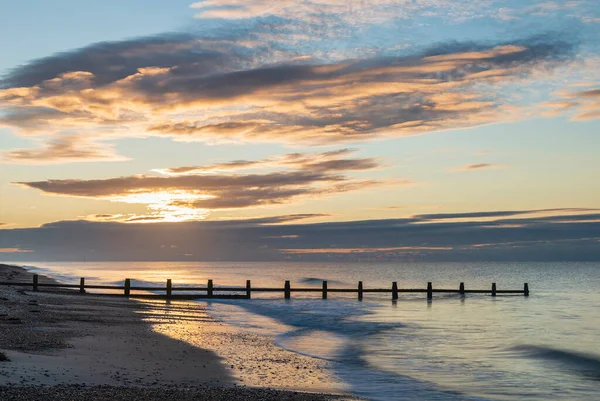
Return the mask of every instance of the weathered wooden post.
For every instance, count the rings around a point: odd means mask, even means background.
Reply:
[[[393,282],[392,285],[392,300],[398,300],[398,289],[397,282]]]
[[[524,296],[529,296],[529,290],[528,283],[524,283]]]
[[[432,282],[428,282],[427,289],[427,299],[430,300],[434,297],[433,296]]]
[[[249,300],[251,297],[251,280],[247,280],[246,283],[246,295]]]
[[[459,291],[460,295],[465,295],[465,289],[464,282],[461,282],[459,286]]]
[[[496,296],[497,289],[496,288],[496,283],[492,283],[492,294],[490,295],[495,296]]]
[[[33,291],[38,291],[38,284],[39,278],[38,274],[34,274],[33,277]]]
[[[358,283],[358,300],[362,300],[363,298],[363,283],[364,282],[360,281]]]
[[[322,284],[322,299],[327,299],[327,282],[325,279]]]
[[[166,296],[167,298],[171,298],[172,294],[172,281],[171,279],[167,279],[166,288]]]
[[[125,296],[129,296],[130,294],[130,290],[131,286],[130,279],[128,278],[125,279],[124,290],[124,294]]]
[[[82,277],[80,279],[80,287],[79,292],[80,294],[84,294],[85,292],[85,279],[86,278]]]
[[[285,299],[290,299],[291,297],[291,290],[290,281],[288,280],[285,281],[284,290],[284,295]]]
[[[214,289],[213,284],[213,280],[211,279],[209,279],[207,285],[207,296],[209,297],[213,297],[213,291]]]

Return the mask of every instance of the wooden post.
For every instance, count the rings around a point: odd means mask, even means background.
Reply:
[[[427,299],[430,300],[433,298],[432,283],[433,282],[428,282],[427,289]]]
[[[325,279],[322,284],[322,299],[327,299],[327,282]]]
[[[291,290],[290,281],[288,280],[285,281],[284,290],[284,295],[285,299],[290,299],[291,297]]]
[[[490,295],[495,296],[496,296],[496,291],[497,291],[496,287],[496,283],[492,283],[492,294]]]
[[[214,289],[213,284],[213,280],[211,279],[209,279],[207,285],[207,295],[208,297],[212,297],[213,295],[213,291]]]
[[[251,280],[247,280],[246,283],[246,295],[249,300],[251,297]]]
[[[461,282],[459,286],[459,292],[461,295],[465,295],[465,291],[464,282]]]
[[[85,292],[85,279],[86,278],[82,277],[80,279],[80,287],[79,292],[80,294],[84,294]]]
[[[38,274],[34,274],[33,277],[33,291],[38,291],[38,284],[39,278]]]
[[[529,296],[529,290],[528,283],[524,283],[524,296]]]
[[[392,300],[397,300],[398,298],[398,289],[397,282],[393,282],[392,285]]]
[[[358,283],[358,300],[362,300],[363,298],[363,283],[364,282],[360,281]]]
[[[124,290],[124,294],[125,296],[129,296],[130,294],[130,289],[131,285],[130,280],[128,277],[126,280],[125,278]]]
[[[172,294],[172,281],[171,279],[167,279],[166,288],[166,296],[167,298],[171,298]]]

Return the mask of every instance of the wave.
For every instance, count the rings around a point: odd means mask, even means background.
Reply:
[[[439,401],[484,400],[455,391],[440,389],[431,383],[396,373],[382,370],[368,361],[364,353],[363,344],[368,341],[370,336],[390,330],[410,327],[400,322],[380,322],[367,319],[379,305],[370,302],[356,303],[356,301],[296,299],[286,301],[278,299],[270,300],[255,299],[257,300],[211,300],[212,307],[208,309],[225,322],[247,329],[259,327],[266,322],[255,317],[265,317],[278,323],[278,330],[271,332],[275,344],[285,350],[330,362],[335,375],[349,386],[351,392],[366,399],[377,401],[390,401],[399,399],[399,394],[406,400],[434,400]],[[220,306],[236,306],[234,310]]]
[[[404,327],[404,324],[397,322],[375,322],[366,320],[362,318],[373,313],[372,306],[367,302],[359,304],[342,300],[330,300],[325,302],[313,300],[295,299],[290,301],[276,300],[263,300],[257,299],[250,302],[242,302],[226,300],[211,300],[212,303],[231,304],[236,305],[254,314],[270,318],[295,329],[311,329],[341,334],[349,337],[356,336],[360,337],[377,333],[384,330]]]
[[[334,284],[338,285],[341,284],[345,284],[341,281],[335,280],[326,280],[322,278],[308,277],[303,277],[296,281],[298,281],[302,283],[307,284],[321,285],[323,281],[327,281],[329,285],[330,284]]]
[[[131,278],[130,281],[131,286],[144,286],[151,287],[149,286],[158,287],[166,287],[166,285],[164,281],[159,282],[153,281],[138,280],[138,279]],[[118,281],[113,281],[105,283],[108,285],[122,286],[123,285],[125,280],[116,280]]]
[[[53,269],[35,266],[29,265],[22,265],[21,267],[32,273],[44,275],[53,279],[60,283],[64,283],[75,284],[79,283],[79,277],[72,274],[62,273],[58,272]],[[96,277],[86,277],[86,279],[92,280]]]
[[[585,354],[577,352],[553,348],[544,346],[528,345],[521,345],[512,348],[512,350],[520,352],[532,358],[546,360],[554,363],[571,372],[577,373],[587,378],[595,380],[600,380],[600,356]]]
[[[341,358],[345,363],[334,364],[335,375],[348,384],[352,393],[362,398],[374,401],[416,400],[441,401],[487,401],[487,398],[465,394],[461,392],[439,388],[433,383],[408,376],[383,370],[377,369],[364,359],[360,345],[354,344],[345,348]]]

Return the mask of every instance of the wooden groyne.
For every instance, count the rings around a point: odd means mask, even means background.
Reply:
[[[428,300],[433,299],[433,293],[455,293],[464,296],[468,294],[487,294],[494,296],[505,294],[520,294],[529,297],[529,290],[528,283],[524,283],[523,289],[517,290],[498,290],[495,282],[490,289],[466,289],[464,283],[460,283],[458,288],[434,288],[432,282],[428,282],[426,288],[399,288],[397,282],[393,282],[389,288],[366,288],[360,280],[356,288],[329,288],[327,281],[322,281],[322,287],[292,287],[290,281],[286,280],[282,288],[251,287],[251,281],[247,279],[245,287],[236,287],[226,286],[218,287],[214,286],[213,280],[208,280],[206,286],[188,286],[174,287],[171,279],[166,280],[166,286],[131,286],[131,279],[125,279],[123,286],[109,285],[90,285],[85,283],[85,278],[81,278],[79,284],[46,283],[40,283],[38,274],[34,274],[32,282],[27,283],[7,282],[0,282],[0,285],[31,287],[34,292],[44,288],[78,289],[80,294],[86,294],[88,290],[107,290],[120,291],[116,293],[93,293],[94,295],[119,296],[138,298],[187,299],[219,298],[224,299],[251,299],[252,293],[275,292],[283,293],[284,299],[291,299],[293,293],[321,293],[322,299],[327,299],[329,293],[357,293],[357,300],[362,300],[365,293],[390,293],[392,300],[398,300],[400,293],[425,293]],[[141,291],[150,292],[157,291],[164,292],[164,294],[135,293],[134,291]]]

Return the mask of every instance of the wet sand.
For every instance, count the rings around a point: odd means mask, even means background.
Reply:
[[[133,301],[122,298],[69,294],[59,291],[32,292],[30,287],[0,286],[0,349],[10,360],[0,362],[0,400],[19,399],[197,399],[258,400],[281,399],[292,400],[349,399],[342,395],[292,392],[261,388],[256,386],[333,392],[342,389],[323,369],[319,361],[279,349],[263,337],[241,333],[209,316],[203,305],[192,302]],[[31,282],[31,273],[17,267],[0,265],[0,281]],[[40,277],[40,282],[49,282],[50,278]]]

